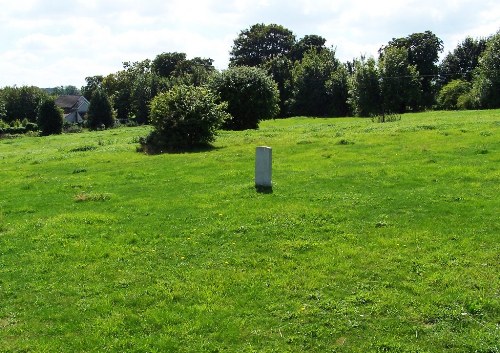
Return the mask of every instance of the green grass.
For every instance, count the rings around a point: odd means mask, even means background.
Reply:
[[[138,137],[148,134],[145,127],[68,135],[0,140],[0,352],[500,352],[500,111],[444,113],[440,112],[403,115],[400,121],[381,124],[367,119],[322,119],[300,118],[263,122],[259,131],[221,132],[213,150],[197,153],[148,156],[136,152]],[[273,193],[256,193],[253,179],[255,146],[273,146]]]

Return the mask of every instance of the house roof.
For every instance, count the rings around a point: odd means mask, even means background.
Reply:
[[[80,95],[64,95],[59,97],[55,100],[55,104],[59,107],[65,109],[69,109],[76,108],[81,104],[82,100],[86,101],[85,97],[84,97]]]

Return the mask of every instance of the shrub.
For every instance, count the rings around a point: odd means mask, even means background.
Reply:
[[[39,130],[38,125],[35,123],[28,122],[25,126],[25,131],[28,132],[35,132]]]
[[[226,103],[217,103],[217,98],[208,88],[180,85],[173,88],[167,92],[160,94],[153,99],[150,110],[150,121],[154,128],[153,132],[145,139],[141,143],[145,152],[156,153],[164,150],[175,151],[207,146],[214,141],[217,129],[231,116],[223,110],[228,107]]]
[[[37,120],[42,135],[60,134],[62,132],[63,122],[63,114],[62,110],[55,105],[54,99],[48,98],[42,102],[39,108]]]
[[[454,110],[459,109],[458,102],[460,97],[466,95],[471,89],[472,85],[468,82],[458,79],[457,80],[453,80],[444,86],[442,88],[439,93],[437,97],[437,101],[439,109]],[[464,105],[463,100],[460,105]]]
[[[279,113],[279,92],[276,84],[270,76],[263,69],[252,67],[241,66],[231,68],[219,74],[213,76],[209,84],[211,89],[220,97],[220,100],[228,102],[228,111],[232,117],[225,122],[224,128],[230,130],[235,130],[256,129],[261,120],[274,118]]]
[[[88,119],[87,122],[89,129],[108,128],[113,127],[114,123],[114,119],[112,107],[109,98],[106,94],[102,89],[98,89],[93,92],[92,97],[90,101],[89,109],[87,115]]]

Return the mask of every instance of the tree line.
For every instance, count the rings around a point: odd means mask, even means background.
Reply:
[[[443,41],[430,31],[414,33],[402,38],[394,38],[379,49],[377,57],[360,57],[344,63],[337,59],[335,48],[327,47],[325,37],[313,34],[298,39],[292,31],[278,24],[256,24],[239,33],[231,47],[229,69],[220,72],[214,68],[212,59],[198,57],[190,59],[183,53],[173,52],[161,53],[154,58],[136,62],[124,62],[122,70],[110,74],[87,77],[81,90],[71,86],[43,90],[36,87],[6,87],[0,90],[0,128],[43,122],[49,109],[41,109],[43,104],[53,104],[53,97],[62,94],[82,94],[92,103],[86,123],[92,128],[112,126],[116,121],[135,124],[151,123],[151,106],[154,98],[179,86],[204,87],[213,93],[217,104],[226,102],[226,110],[232,117],[224,119],[223,127],[229,129],[257,128],[259,119],[293,116],[354,116],[367,117],[375,115],[432,109],[487,109],[500,107],[500,70],[497,63],[500,53],[500,31],[487,38],[466,38],[439,63],[439,56],[443,49]],[[59,119],[61,112],[53,109],[52,119]]]

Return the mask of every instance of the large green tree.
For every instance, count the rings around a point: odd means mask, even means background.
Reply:
[[[409,64],[413,65],[421,78],[421,85],[422,93],[420,97],[420,101],[418,105],[422,108],[429,108],[434,104],[437,88],[436,84],[439,70],[437,64],[439,60],[439,55],[443,50],[443,41],[430,31],[426,31],[422,33],[415,33],[403,38],[397,38],[390,41],[387,46],[381,48],[379,52],[381,60],[388,47],[403,48],[407,51],[407,56]]]
[[[306,35],[294,44],[290,53],[289,56],[292,61],[298,61],[302,60],[305,54],[310,51],[314,50],[318,53],[325,49],[327,49],[325,45],[326,41],[324,37],[317,35]]]
[[[374,58],[365,59],[363,56],[360,60],[355,60],[353,64],[353,72],[350,78],[350,89],[349,102],[351,105],[352,112],[357,116],[364,117],[380,114],[382,106],[380,82],[380,76],[377,64]]]
[[[38,108],[42,101],[48,98],[48,94],[43,90],[37,87],[31,86],[25,86],[19,87],[13,86],[15,87],[6,87],[1,90],[0,95],[4,105],[5,115],[4,120],[7,122],[11,122],[17,120],[22,120],[26,119],[30,122],[36,122],[38,113]]]
[[[103,127],[108,128],[114,126],[114,119],[112,106],[108,96],[103,89],[100,88],[95,90],[90,101],[89,109],[87,113],[87,120],[88,124],[91,129],[97,129]]]
[[[169,77],[174,74],[174,73],[182,63],[186,61],[186,53],[171,52],[169,53],[164,53],[157,55],[155,59],[152,62],[152,71],[156,74],[161,77]]]
[[[487,42],[486,48],[481,57],[476,77],[474,81],[474,90],[478,96],[480,105],[483,108],[491,109],[500,108],[500,29],[496,34],[490,37]]]
[[[408,58],[408,51],[404,48],[400,48],[391,46],[385,48],[382,58],[379,61],[379,68],[381,80],[382,108],[383,112],[388,113],[405,113],[408,109],[417,110],[420,108],[421,96],[421,85],[418,71],[415,66],[410,64]]]
[[[39,108],[38,113],[37,123],[42,135],[60,134],[62,132],[63,124],[63,113],[61,109],[57,107],[53,98],[46,98],[41,104]]]
[[[276,84],[270,76],[263,69],[255,67],[240,66],[231,68],[213,76],[209,84],[212,90],[219,96],[221,101],[228,102],[228,111],[232,117],[224,123],[224,129],[235,130],[241,130],[258,128],[258,124],[262,120],[274,118],[279,113],[279,92]]]
[[[290,112],[289,111],[287,106],[287,102],[292,96],[292,78],[293,62],[287,56],[278,56],[266,62],[262,66],[273,79],[276,83],[279,91],[280,102],[279,103],[279,115],[283,117],[288,116]]]
[[[295,43],[295,36],[292,31],[280,25],[274,24],[256,24],[247,29],[243,30],[234,41],[230,55],[230,66],[257,66],[262,64],[269,60],[281,55],[287,56],[292,49]]]
[[[479,60],[486,47],[486,39],[473,39],[472,37],[468,37],[458,45],[453,51],[448,53],[439,66],[440,85],[443,85],[453,80],[463,80],[468,82],[472,82],[474,71],[479,64]]]
[[[93,76],[85,77],[86,85],[81,88],[81,92],[84,97],[88,100],[90,101],[92,98],[94,91],[95,91],[100,88],[102,83],[104,79],[104,76],[100,75],[95,75]]]
[[[294,115],[317,116],[346,115],[347,107],[347,73],[335,56],[335,52],[329,49],[325,49],[319,52],[312,50],[306,53],[303,59],[299,62],[295,63],[292,76],[293,94],[289,102],[291,111]]]

